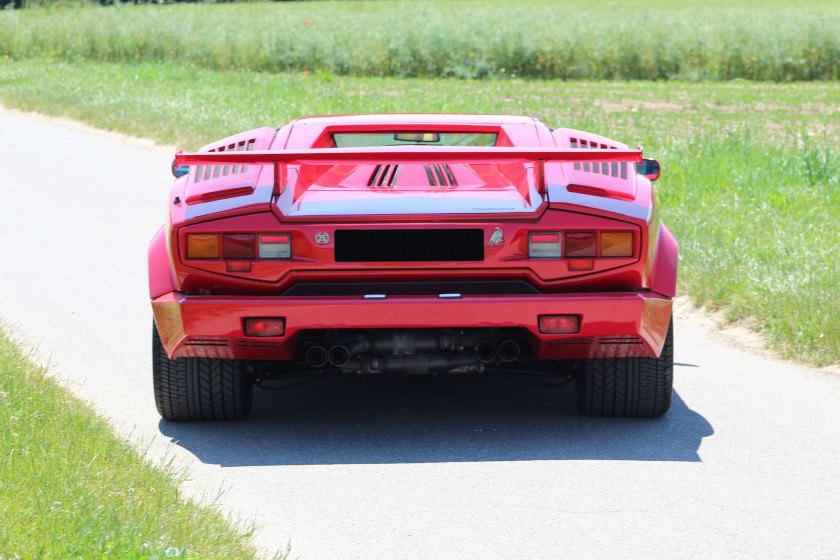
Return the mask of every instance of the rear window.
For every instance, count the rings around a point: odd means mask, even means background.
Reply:
[[[496,145],[497,133],[471,133],[416,131],[405,131],[403,132],[371,133],[335,133],[331,136],[337,148],[354,148],[411,145],[453,146],[490,147]]]

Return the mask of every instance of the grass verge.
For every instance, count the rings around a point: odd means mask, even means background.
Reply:
[[[17,10],[0,12],[0,55],[16,59],[47,56],[66,61],[91,60],[107,62],[174,61],[220,70],[281,71],[325,71],[341,75],[406,77],[612,79],[677,79],[728,80],[737,78],[772,81],[840,79],[840,8],[829,0],[792,3],[786,0],[753,1],[739,4],[685,0],[675,2],[538,0],[513,3],[501,1],[430,0],[413,2],[371,1],[252,3],[229,5],[154,5]]]
[[[142,459],[131,445],[115,436],[108,424],[30,362],[0,329],[0,519],[0,559],[69,558],[100,559],[111,558],[145,560],[168,558],[197,559],[244,559],[257,557],[256,550],[249,545],[250,532],[228,521],[212,507],[203,506],[184,500],[178,488],[180,477],[171,465],[153,466]]]
[[[97,126],[194,148],[230,133],[266,125],[279,125],[294,117],[309,114],[418,111],[494,112],[536,115],[551,125],[591,130],[630,144],[643,143],[647,154],[662,161],[665,173],[656,185],[664,219],[681,243],[680,290],[702,305],[727,308],[732,317],[754,316],[771,344],[790,357],[822,364],[840,361],[840,273],[837,232],[840,228],[840,116],[833,101],[840,97],[840,83],[758,84],[754,83],[497,81],[441,80],[339,77],[329,74],[285,74],[222,72],[175,64],[125,64],[61,63],[37,59],[0,64],[0,97],[6,105],[76,118]]]

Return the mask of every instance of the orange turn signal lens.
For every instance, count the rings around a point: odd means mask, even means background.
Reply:
[[[192,259],[219,259],[219,234],[187,234],[186,238],[187,242],[187,258]]]
[[[601,257],[632,257],[634,248],[633,237],[633,232],[602,232],[601,237]]]
[[[578,333],[580,325],[580,315],[540,315],[538,318],[538,324],[540,333],[549,334],[569,334]]]

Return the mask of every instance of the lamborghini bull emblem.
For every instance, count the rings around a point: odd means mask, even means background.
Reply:
[[[501,246],[504,242],[503,232],[500,227],[496,226],[494,232],[492,233],[486,246],[488,247]]]

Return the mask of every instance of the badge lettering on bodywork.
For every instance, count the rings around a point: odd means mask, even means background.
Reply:
[[[326,232],[319,232],[315,234],[314,239],[315,243],[320,244],[328,244],[330,240],[330,235]]]
[[[500,227],[496,226],[494,231],[491,235],[489,240],[486,246],[488,247],[501,246],[504,242],[503,232]]]

